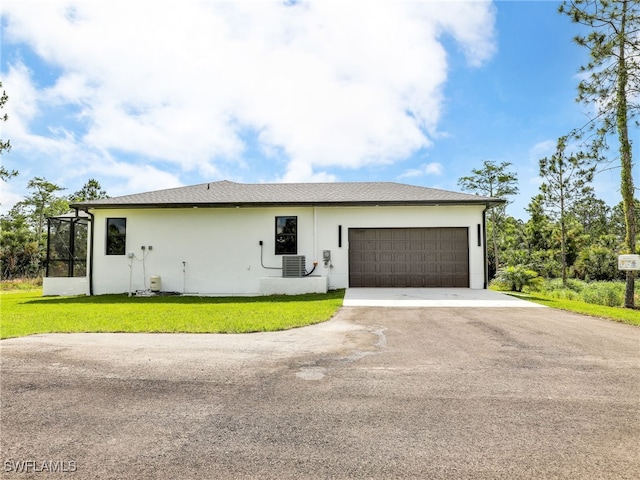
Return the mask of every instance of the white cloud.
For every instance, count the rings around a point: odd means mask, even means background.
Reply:
[[[437,175],[442,175],[444,171],[444,168],[442,164],[438,162],[433,162],[421,165],[419,168],[413,169],[409,169],[399,176],[399,178],[405,178],[422,176]]]
[[[435,175],[441,175],[443,172],[443,165],[437,162],[433,162],[428,164],[425,166],[425,173],[428,175],[434,174]]]
[[[529,160],[537,165],[539,160],[545,157],[549,157],[555,153],[557,145],[557,140],[547,140],[539,142],[529,149]]]
[[[28,45],[55,74],[51,85],[39,85],[38,73],[16,62],[9,66],[6,86],[19,101],[12,106],[14,144],[23,141],[41,157],[57,158],[73,155],[81,171],[92,173],[118,168],[128,188],[142,187],[140,176],[154,179],[164,186],[179,182],[174,175],[162,174],[161,165],[172,165],[173,172],[197,172],[206,179],[245,164],[248,130],[253,132],[266,162],[274,162],[274,177],[286,181],[331,181],[337,178],[331,170],[394,163],[431,144],[437,133],[447,75],[447,55],[440,37],[452,36],[472,67],[479,65],[493,54],[494,7],[489,2],[295,2],[165,2],[81,1],[63,0],[32,2],[9,0],[3,3],[4,45]],[[61,118],[46,116],[54,108],[66,112]],[[441,167],[432,166],[421,174],[441,174]],[[35,126],[45,122],[49,133]],[[97,165],[84,158],[99,158]]]
[[[123,195],[133,193],[151,191],[182,186],[182,184],[172,175],[149,165],[137,165],[118,161],[111,159],[105,159],[92,169],[92,173],[97,174],[118,187],[112,188],[107,192],[112,196]]]
[[[82,149],[73,134],[57,123],[43,124],[40,120],[43,114],[42,110],[47,107],[48,97],[45,90],[40,90],[33,84],[30,70],[20,62],[9,69],[3,79],[3,90],[7,91],[9,99],[4,108],[8,116],[8,121],[2,124],[2,139],[10,139],[12,148],[8,153],[3,153],[2,162],[10,170],[18,170],[21,178],[27,176],[44,176],[44,171],[50,171],[58,178],[62,173],[61,168],[70,162],[74,163]],[[12,185],[21,180],[11,180]],[[56,181],[49,176],[49,181]]]
[[[13,190],[13,186],[9,183],[4,181],[0,181],[0,214],[4,214],[8,211],[17,203],[22,200],[23,196]]]
[[[9,99],[3,108],[11,120],[3,125],[3,135],[19,136],[28,134],[28,124],[38,113],[38,102],[37,91],[30,78],[31,74],[26,66],[21,63],[17,63],[9,68],[7,72],[3,75],[3,90],[10,92]],[[20,99],[17,102],[13,99]]]

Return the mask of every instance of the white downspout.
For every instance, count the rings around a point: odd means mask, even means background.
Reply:
[[[132,285],[133,267],[133,263],[134,255],[131,253],[128,254],[129,258],[129,267],[130,271],[129,278],[129,288],[128,297],[132,297]]]
[[[317,260],[317,207],[314,206],[313,209],[313,256],[314,260],[312,261],[316,262]]]

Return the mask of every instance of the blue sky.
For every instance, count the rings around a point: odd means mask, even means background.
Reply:
[[[21,175],[1,186],[0,199],[4,211],[24,196],[28,180],[38,175],[73,192],[93,177],[113,196],[225,179],[242,182],[393,181],[458,191],[457,180],[487,160],[510,162],[519,179],[520,193],[507,210],[514,216],[526,218],[525,208],[539,187],[538,159],[553,154],[557,138],[584,124],[591,108],[574,102],[579,68],[588,55],[571,41],[578,28],[557,12],[558,1],[445,2],[415,1],[332,2],[208,1],[127,2],[123,1],[4,0],[2,14],[1,79],[10,99],[5,109],[11,118],[2,127],[2,139],[10,138],[13,149],[1,159],[6,168],[19,170]],[[594,185],[597,195],[612,206],[620,201],[618,168],[598,173]],[[631,131],[636,162],[634,177],[638,181],[638,129]]]

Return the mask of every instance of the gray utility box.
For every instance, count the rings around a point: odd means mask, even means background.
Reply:
[[[282,256],[282,276],[287,278],[292,277],[304,277],[305,273],[305,256],[299,255]]]

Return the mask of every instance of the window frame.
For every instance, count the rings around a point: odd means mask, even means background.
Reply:
[[[284,215],[280,216],[275,216],[275,222],[274,249],[275,255],[297,255],[297,241],[298,221],[298,217],[294,215]],[[294,233],[285,233],[279,232],[279,228],[284,228],[288,219],[293,219],[294,223]],[[283,219],[284,223],[281,223]]]
[[[126,255],[127,217],[107,217],[105,223],[106,227],[105,238],[105,255],[112,256],[122,256]],[[120,220],[124,222],[124,233],[111,233],[109,228],[110,226],[110,221],[114,220]],[[110,247],[114,239],[119,239],[121,238],[123,239],[121,247],[121,252],[119,247],[117,252],[111,251]]]

